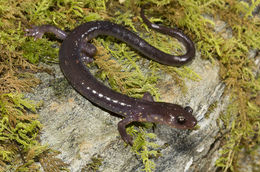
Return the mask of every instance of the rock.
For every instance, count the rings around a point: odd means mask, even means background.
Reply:
[[[42,81],[41,85],[35,89],[34,94],[28,94],[27,97],[36,100],[43,100],[44,104],[39,113],[41,122],[44,126],[41,136],[41,140],[42,144],[48,144],[51,148],[62,152],[59,156],[64,162],[68,163],[70,171],[79,171],[87,164],[91,163],[91,158],[98,155],[103,159],[100,171],[114,172],[129,171],[140,171],[143,167],[142,160],[133,153],[129,146],[125,147],[124,143],[120,137],[117,128],[117,124],[121,119],[111,115],[109,113],[94,105],[75,91],[68,83],[62,74],[58,65],[52,66],[55,76],[44,73],[36,74]],[[155,132],[157,136],[156,142],[161,145],[169,145],[161,150],[162,156],[154,160],[156,164],[156,171],[183,171],[192,171],[205,168],[210,169],[214,169],[214,161],[218,155],[213,151],[216,144],[216,138],[219,128],[216,121],[219,116],[220,112],[224,110],[228,102],[226,97],[223,96],[224,86],[220,81],[218,75],[218,64],[212,65],[208,61],[200,59],[198,53],[196,59],[188,66],[203,78],[199,81],[185,80],[188,90],[187,94],[183,95],[178,87],[174,83],[169,87],[159,87],[162,94],[162,100],[184,106],[189,105],[194,109],[194,114],[198,121],[199,129],[190,131],[184,130],[173,129],[167,126],[157,125]],[[215,109],[206,118],[205,115],[212,104],[216,105]],[[163,78],[171,80],[169,76]],[[213,158],[209,158],[209,153]]]

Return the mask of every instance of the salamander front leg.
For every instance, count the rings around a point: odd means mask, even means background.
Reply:
[[[126,130],[126,126],[131,123],[135,121],[133,117],[132,116],[128,116],[130,117],[127,117],[122,120],[118,123],[118,129],[121,136],[125,143],[126,142],[128,145],[129,143],[132,147],[133,143],[133,140],[131,136],[127,134]]]

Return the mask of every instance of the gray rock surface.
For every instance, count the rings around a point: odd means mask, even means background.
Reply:
[[[103,159],[100,171],[105,172],[140,171],[143,167],[141,159],[134,154],[129,146],[125,147],[124,143],[120,137],[117,128],[117,124],[120,120],[120,118],[113,116],[91,103],[75,91],[68,83],[62,74],[58,65],[49,66],[54,70],[54,75],[43,73],[36,74],[42,80],[42,84],[31,94],[26,95],[31,99],[44,101],[44,105],[40,110],[40,120],[44,126],[41,136],[41,140],[43,144],[48,144],[52,148],[61,152],[60,156],[65,162],[69,164],[69,169],[74,172],[79,171],[87,164],[91,162],[91,157],[98,155]],[[203,78],[199,81],[186,80],[186,84],[188,88],[187,94],[183,95],[180,90],[173,82],[171,86],[160,87],[162,98],[165,102],[177,103],[184,106],[189,105],[194,109],[194,114],[198,120],[199,129],[191,131],[173,129],[167,126],[157,125],[154,131],[157,135],[156,142],[161,145],[168,144],[161,150],[162,156],[154,160],[156,164],[156,171],[160,172],[162,171],[167,172],[178,171],[182,172],[195,171],[214,169],[214,162],[218,154],[214,151],[219,142],[215,142],[218,132],[218,127],[216,120],[219,116],[220,112],[224,110],[228,102],[226,97],[223,97],[224,86],[220,81],[218,75],[218,64],[213,65],[207,61],[201,60],[198,53],[196,59],[188,66]],[[208,118],[204,117],[212,103],[216,103],[216,108],[210,113]],[[161,80],[171,80],[171,77],[164,75]]]

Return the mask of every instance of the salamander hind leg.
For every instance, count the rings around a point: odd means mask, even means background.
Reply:
[[[81,61],[87,64],[92,63],[93,62],[93,58],[88,56],[83,53],[80,58],[81,58]]]
[[[128,134],[127,134],[126,130],[126,126],[134,121],[135,121],[133,117],[132,116],[128,116],[130,117],[127,117],[119,122],[118,125],[118,129],[121,136],[125,143],[130,144],[132,147],[133,143],[133,138]]]
[[[88,63],[92,63],[93,61],[93,57],[96,53],[97,51],[96,47],[92,44],[85,41],[83,41],[80,43],[81,55],[82,53],[81,58],[82,62],[84,62],[88,64]]]
[[[148,92],[145,92],[142,99],[150,102],[154,102],[153,96]]]

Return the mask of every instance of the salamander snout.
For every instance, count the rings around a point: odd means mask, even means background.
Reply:
[[[175,117],[171,116],[171,119],[169,123],[170,125],[176,128],[185,129],[191,129],[196,126],[197,122],[197,120],[192,116],[182,115],[178,115]]]

